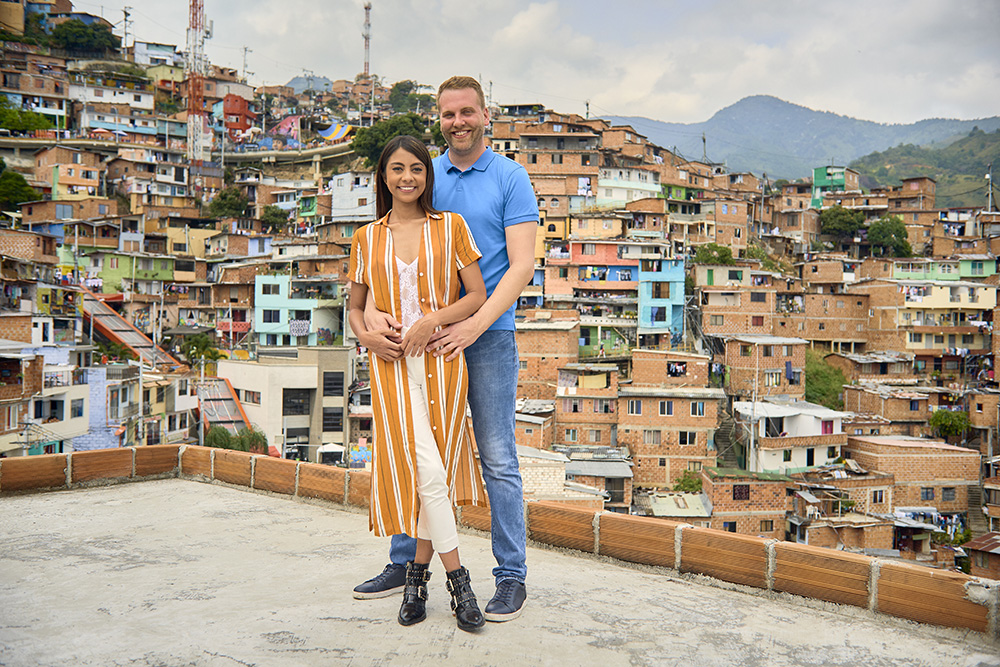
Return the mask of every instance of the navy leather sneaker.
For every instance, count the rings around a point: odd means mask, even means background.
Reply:
[[[504,579],[498,585],[495,594],[485,608],[485,617],[487,621],[496,622],[503,622],[513,620],[519,617],[523,609],[526,597],[526,588],[524,583],[513,579]]]
[[[406,582],[406,566],[390,563],[384,568],[383,572],[375,577],[364,582],[353,589],[353,598],[358,599],[371,599],[382,598],[402,591]]]

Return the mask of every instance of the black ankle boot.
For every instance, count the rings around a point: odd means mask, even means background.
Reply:
[[[426,600],[428,595],[427,584],[431,576],[427,565],[411,562],[406,563],[406,571],[405,586],[403,594],[403,601],[399,611],[398,620],[401,625],[407,626],[422,622],[426,617]]]
[[[468,570],[464,567],[460,567],[447,573],[447,587],[452,596],[451,605],[456,617],[458,627],[465,631],[472,631],[482,627],[486,621],[480,610],[474,593],[472,589]]]

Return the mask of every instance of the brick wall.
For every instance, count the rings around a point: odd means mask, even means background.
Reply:
[[[578,360],[579,341],[580,333],[578,324],[569,329],[563,328],[546,329],[544,323],[538,323],[536,328],[517,327],[516,340],[521,367],[518,377],[518,397],[524,398],[549,400],[554,397],[559,368]]]
[[[708,385],[709,357],[702,355],[693,355],[668,351],[660,351],[637,349],[632,352],[631,366],[632,370],[632,386],[677,386],[682,385],[704,387]],[[679,363],[686,363],[686,374],[679,376],[671,376],[668,372],[669,365]]]

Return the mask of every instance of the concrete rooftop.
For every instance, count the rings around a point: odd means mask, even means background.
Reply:
[[[1000,666],[1000,649],[982,634],[923,625],[862,610],[783,594],[755,591],[665,569],[626,566],[614,561],[541,547],[529,548],[528,604],[520,620],[487,625],[479,635],[458,631],[451,615],[441,564],[434,562],[427,621],[406,629],[395,621],[400,596],[361,602],[351,598],[352,586],[382,569],[388,541],[370,535],[364,513],[179,478],[2,498],[0,506],[0,665],[473,665],[899,665]],[[492,558],[487,537],[465,531],[460,545],[482,603],[492,595]]]

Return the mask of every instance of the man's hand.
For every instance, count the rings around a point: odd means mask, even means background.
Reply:
[[[388,361],[398,361],[404,357],[401,333],[402,325],[390,315],[381,311],[376,307],[369,290],[367,297],[364,315],[365,332],[356,332],[359,342],[379,357]]]
[[[445,361],[452,361],[466,348],[473,344],[485,330],[479,323],[477,317],[473,316],[452,324],[431,336],[427,349],[436,356],[447,355]]]

